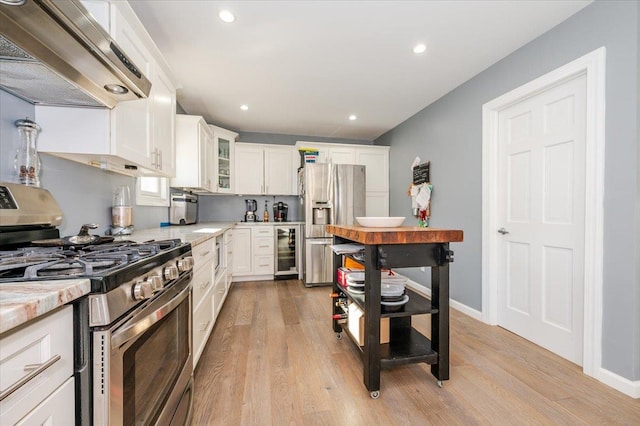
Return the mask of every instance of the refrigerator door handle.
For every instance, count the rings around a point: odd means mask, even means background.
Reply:
[[[332,242],[315,241],[309,241],[309,244],[312,245],[330,245],[331,243]]]

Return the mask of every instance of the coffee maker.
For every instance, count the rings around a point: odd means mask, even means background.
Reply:
[[[246,201],[245,199],[246,207],[246,211],[244,217],[244,222],[256,222],[257,220],[256,214],[257,206],[257,201],[254,199],[247,199]]]
[[[278,202],[273,204],[273,213],[274,221],[277,222],[286,222],[287,220],[288,209],[288,205],[282,202]]]

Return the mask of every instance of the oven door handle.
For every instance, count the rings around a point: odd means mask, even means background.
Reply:
[[[152,312],[147,314],[143,311],[138,315],[145,315],[141,318],[135,317],[129,321],[134,323],[118,331],[112,335],[111,342],[112,348],[119,347],[143,333],[170,313],[186,299],[190,295],[191,286],[188,285],[166,303]]]

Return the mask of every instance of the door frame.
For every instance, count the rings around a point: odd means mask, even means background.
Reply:
[[[605,47],[601,47],[532,81],[488,102],[483,105],[483,146],[482,173],[483,179],[482,210],[482,318],[485,323],[497,326],[498,314],[498,238],[497,233],[498,225],[498,116],[500,111],[581,75],[586,75],[586,182],[585,207],[584,309],[583,372],[595,378],[601,368],[602,348],[601,338],[602,332],[603,243],[605,126]]]

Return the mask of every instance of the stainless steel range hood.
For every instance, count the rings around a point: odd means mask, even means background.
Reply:
[[[0,88],[34,104],[113,108],[117,102],[147,97],[150,91],[151,83],[118,46],[105,30],[93,18],[80,2],[75,0],[0,0],[0,79]]]

